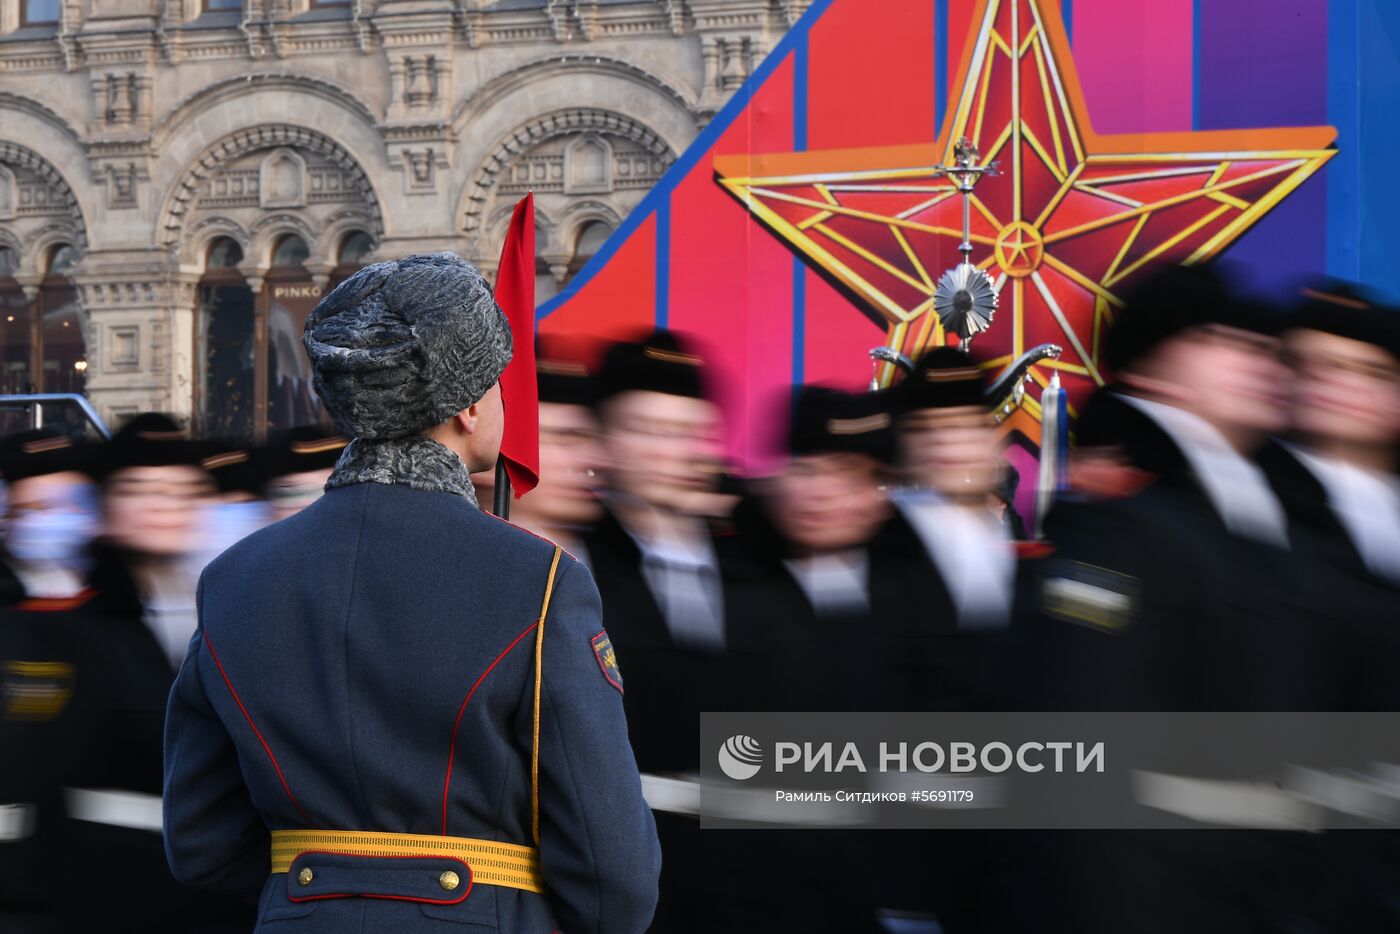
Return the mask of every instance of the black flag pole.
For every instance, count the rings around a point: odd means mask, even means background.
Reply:
[[[504,458],[498,458],[495,470],[495,481],[493,499],[493,514],[502,519],[509,519],[511,483]]]

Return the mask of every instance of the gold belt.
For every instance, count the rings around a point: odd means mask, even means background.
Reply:
[[[466,862],[470,868],[474,884],[493,885],[540,893],[544,891],[537,850],[533,847],[472,838],[359,831],[276,830],[271,833],[271,873],[287,873],[298,854],[313,852],[372,857],[452,857]]]

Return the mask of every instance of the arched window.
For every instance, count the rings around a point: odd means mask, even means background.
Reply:
[[[370,235],[361,230],[353,230],[343,236],[339,242],[335,255],[336,265],[331,272],[328,285],[332,289],[365,265],[368,256],[375,249],[375,244]]]
[[[76,263],[79,257],[77,250],[69,244],[59,244],[51,249],[46,267],[46,274],[63,275],[68,273]]]
[[[39,347],[35,356],[40,376],[36,383],[35,391],[81,393],[85,386],[86,364],[85,344],[76,289],[68,276],[81,257],[74,245],[64,243],[54,246],[49,252],[36,310],[35,334]]]
[[[549,250],[550,240],[548,232],[537,220],[535,244],[536,250],[536,266],[535,299],[537,305],[554,296],[559,290],[560,284],[555,278],[545,255]]]
[[[260,369],[257,427],[259,438],[266,432],[315,423],[321,418],[322,409],[312,386],[310,366],[301,341],[305,320],[323,295],[323,288],[315,282],[304,264],[310,255],[306,241],[298,235],[286,234],[277,241],[263,291],[264,327],[259,334],[263,344],[257,361]]]
[[[229,237],[221,237],[216,239],[211,243],[207,252],[206,269],[212,270],[235,269],[243,260],[243,251],[237,241]]]
[[[237,267],[244,259],[243,249],[232,237],[219,237],[210,243],[206,254],[205,271],[200,281],[198,314],[196,320],[199,372],[195,384],[194,408],[200,434],[250,440],[255,430],[256,296]]]
[[[28,324],[30,313],[30,301],[13,277],[19,262],[18,255],[9,247],[0,247],[0,393],[15,393],[27,391],[31,385],[30,367],[31,363],[30,329]],[[2,426],[7,430],[20,430],[29,425],[16,423],[15,427],[9,426],[7,418]]]
[[[294,234],[287,234],[278,240],[273,251],[271,263],[272,267],[277,268],[299,266],[306,261],[309,256],[309,249],[305,241],[300,237]]]
[[[568,279],[572,279],[602,247],[612,233],[612,229],[607,223],[600,221],[590,221],[579,231],[568,271]]]
[[[344,237],[339,248],[338,263],[342,265],[361,264],[366,256],[375,248],[372,238],[366,233],[362,231],[352,231]]]
[[[246,440],[262,439],[269,431],[325,421],[312,387],[309,366],[300,340],[305,319],[324,293],[304,264],[311,254],[305,238],[290,232],[275,240],[260,290],[254,291],[239,268],[245,257],[236,240],[224,236],[210,243],[200,289],[199,343],[201,368],[193,404],[202,434]],[[347,239],[339,250],[343,258],[348,247],[361,248]]]
[[[19,257],[14,249],[0,246],[0,393],[83,393],[87,366],[83,323],[76,289],[68,275],[82,256],[74,246],[60,243],[45,250],[38,259],[43,278],[27,294],[13,276],[19,267]],[[30,428],[29,414],[4,413],[0,415],[0,432]],[[55,425],[63,420],[56,417],[48,420]]]

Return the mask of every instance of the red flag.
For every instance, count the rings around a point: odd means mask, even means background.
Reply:
[[[513,357],[500,378],[505,420],[500,452],[517,499],[538,485],[539,457],[538,391],[535,361],[535,231],[532,192],[515,205],[500,259],[494,296],[510,322],[513,340]]]

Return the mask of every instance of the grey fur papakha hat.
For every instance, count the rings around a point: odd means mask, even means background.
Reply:
[[[377,263],[361,269],[323,298],[307,318],[302,339],[312,366],[315,389],[340,431],[364,439],[387,439],[413,435],[442,422],[481,399],[503,371],[513,352],[510,326],[480,271],[453,253],[418,254],[399,261]]]

